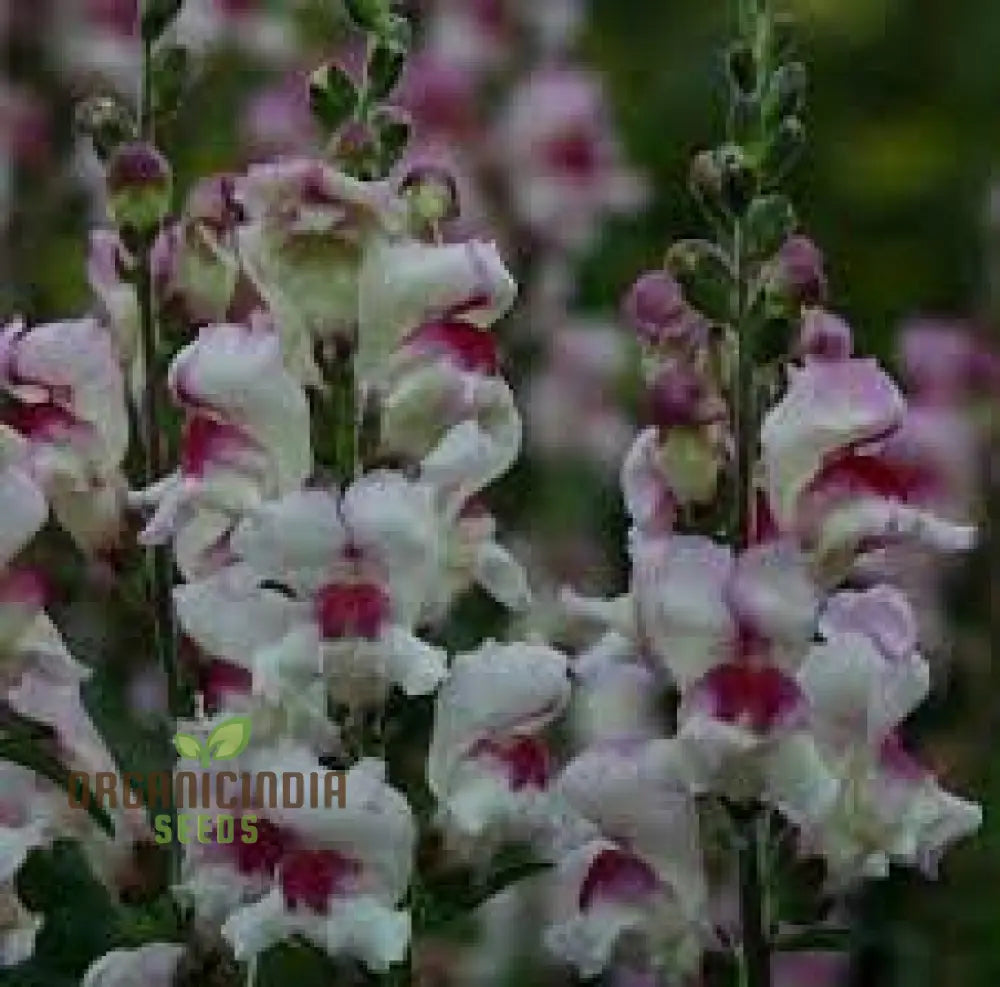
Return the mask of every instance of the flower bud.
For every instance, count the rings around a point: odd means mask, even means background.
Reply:
[[[672,337],[687,308],[680,285],[667,271],[647,271],[634,283],[623,304],[623,318],[633,328],[643,341],[654,345]]]
[[[408,172],[401,183],[401,189],[409,202],[411,215],[419,228],[433,227],[437,224],[454,220],[460,215],[460,206],[458,185],[454,175],[445,168],[437,165],[430,164],[416,166]]]
[[[851,356],[853,342],[851,329],[845,320],[834,314],[819,308],[810,308],[804,313],[801,331],[797,348],[801,356],[834,361],[847,359]]]
[[[725,408],[720,399],[711,393],[707,380],[691,366],[678,362],[671,362],[662,368],[653,382],[649,394],[649,405],[653,423],[663,428],[673,428],[681,426],[696,426],[710,423],[725,417]]]
[[[119,227],[148,232],[155,230],[169,211],[172,191],[172,175],[169,161],[152,145],[145,142],[133,142],[117,147],[108,163],[106,177],[112,214]]]
[[[135,122],[129,110],[112,96],[96,96],[79,104],[76,111],[75,124],[80,133],[90,137],[97,155],[102,161],[106,161],[117,146],[134,137],[136,130]]]
[[[827,286],[823,254],[809,238],[801,235],[795,235],[786,239],[776,257],[775,268],[776,287],[796,304],[814,306],[822,304],[827,292]]]
[[[689,184],[693,193],[707,203],[721,208],[731,215],[743,215],[756,193],[757,179],[743,149],[738,144],[728,144],[714,150],[700,152],[693,160],[689,176]]]
[[[689,173],[689,186],[692,192],[699,198],[709,203],[716,204],[720,195],[722,179],[721,172],[715,153],[709,149],[696,153],[692,161]]]
[[[727,145],[718,151],[721,171],[721,193],[723,202],[728,210],[735,215],[744,215],[756,192],[757,180],[742,148],[737,145]]]

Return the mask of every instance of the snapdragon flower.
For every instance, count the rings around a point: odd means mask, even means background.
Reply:
[[[0,336],[0,387],[8,399],[1,427],[5,433],[14,432],[27,441],[27,467],[47,498],[57,519],[83,549],[92,551],[112,545],[119,538],[124,497],[124,481],[121,468],[129,440],[123,378],[111,337],[93,318],[29,327],[19,320],[7,325]]]
[[[439,564],[437,521],[430,489],[391,472],[363,476],[341,496],[317,489],[297,492],[263,506],[245,518],[230,539],[234,562],[217,573],[177,588],[175,597],[182,626],[207,653],[240,665],[253,672],[253,689],[275,698],[319,678],[326,682],[332,695],[350,704],[380,702],[391,684],[399,684],[409,695],[431,691],[446,673],[444,654],[412,632]]]

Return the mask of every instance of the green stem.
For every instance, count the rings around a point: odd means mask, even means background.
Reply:
[[[141,441],[143,452],[143,486],[148,486],[165,476],[168,463],[165,420],[161,403],[161,383],[158,362],[159,335],[151,256],[156,233],[142,236],[137,255],[137,296],[143,369],[143,388],[141,418]],[[177,664],[177,643],[172,600],[174,570],[169,545],[160,545],[147,549],[147,599],[152,613],[155,654],[167,684],[167,729],[172,735],[182,702]],[[141,139],[152,143],[155,137],[153,102],[152,42],[146,39],[142,43],[141,87],[138,114]],[[172,877],[179,877],[179,855],[175,850],[172,855]],[[171,807],[172,824],[176,822],[176,806]]]
[[[771,947],[764,906],[765,894],[765,877],[763,864],[764,836],[763,832],[764,816],[754,808],[737,818],[738,829],[739,889],[741,935],[740,954],[741,984],[745,987],[771,987]]]
[[[756,431],[757,427],[754,394],[754,362],[752,330],[748,316],[748,303],[749,289],[745,269],[743,224],[736,220],[733,233],[733,255],[732,260],[734,275],[732,323],[737,336],[738,356],[734,401],[734,425],[736,468],[736,536],[739,546],[745,547],[754,541],[755,494],[753,473],[756,456]]]
[[[747,250],[745,225],[741,217],[734,217],[732,235],[732,327],[737,337],[738,357],[733,398],[734,408],[736,534],[739,546],[744,548],[753,542],[756,507],[754,472],[757,453],[757,413],[755,405],[754,321],[751,309],[752,274]],[[734,807],[733,818],[737,828],[740,920],[739,970],[741,987],[771,987],[771,949],[767,899],[765,854],[767,837],[767,814],[757,805]],[[769,0],[737,0],[737,24],[740,38],[751,44],[756,65],[758,117],[744,133],[735,103],[730,118],[730,139],[744,144],[758,142],[758,151],[766,145],[768,136],[762,97],[770,77],[771,13]]]
[[[352,355],[345,355],[336,362],[330,383],[333,426],[335,439],[333,468],[339,482],[346,487],[356,478],[359,465],[359,421],[357,387]]]

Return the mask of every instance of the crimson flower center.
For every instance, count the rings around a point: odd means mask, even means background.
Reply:
[[[552,769],[550,754],[546,743],[539,738],[526,736],[504,739],[485,739],[478,742],[473,749],[473,756],[485,756],[499,763],[505,771],[512,790],[519,790],[530,787],[540,789],[545,787],[551,777]]]
[[[315,601],[316,615],[324,639],[361,638],[373,640],[378,637],[390,611],[390,600],[381,587],[371,583],[341,583],[324,586],[318,593]]]
[[[648,898],[661,888],[661,881],[651,866],[634,854],[624,849],[607,848],[600,851],[591,863],[579,892],[579,908],[584,912],[598,900],[609,900],[637,904]]]
[[[331,896],[348,891],[361,869],[360,863],[335,851],[325,850],[300,850],[289,853],[281,863],[281,885],[287,906],[292,910],[301,904],[320,914],[326,913]]]

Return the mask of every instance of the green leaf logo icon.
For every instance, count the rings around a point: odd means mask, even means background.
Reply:
[[[250,742],[251,732],[251,721],[249,716],[235,716],[224,721],[215,728],[206,742],[206,747],[209,759],[217,761],[229,760],[234,758],[244,751]]]
[[[251,721],[249,716],[235,716],[224,721],[215,728],[203,746],[196,737],[182,733],[176,734],[173,739],[174,746],[182,758],[199,761],[203,767],[207,767],[211,761],[223,761],[233,759],[245,750],[251,739]]]
[[[203,754],[202,747],[197,738],[183,733],[177,733],[173,739],[174,745],[181,757],[188,759],[201,760]]]

